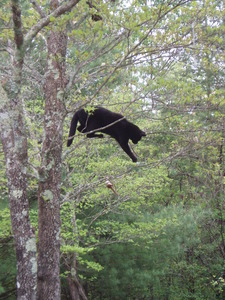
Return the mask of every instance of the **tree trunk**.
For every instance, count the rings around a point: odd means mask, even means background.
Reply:
[[[15,244],[17,263],[17,299],[23,300],[27,299],[28,300],[36,299],[36,274],[37,270],[36,255],[36,241],[34,231],[31,226],[29,216],[29,205],[27,197],[27,183],[26,179],[27,165],[27,144],[26,131],[23,120],[21,109],[18,98],[10,101],[2,87],[0,85],[1,109],[0,107],[1,131],[1,136],[6,163],[6,169],[8,181],[9,200],[13,235]]]
[[[0,119],[1,137],[6,163],[6,170],[8,181],[9,200],[11,217],[12,229],[14,238],[17,263],[17,299],[24,300],[31,300],[36,299],[37,273],[36,248],[36,241],[34,231],[30,223],[29,214],[29,204],[27,196],[27,162],[28,164],[26,130],[23,118],[23,113],[20,96],[24,52],[23,45],[23,38],[21,14],[20,6],[18,0],[11,0],[12,15],[14,28],[14,39],[15,45],[13,61],[13,77],[5,85],[6,91],[0,85],[0,97],[1,101],[0,108]]]
[[[87,300],[87,298],[85,294],[85,292],[76,275],[75,275],[72,277],[70,273],[68,276],[68,283],[70,294],[71,300]]]
[[[48,47],[48,58],[46,74],[45,91],[45,109],[44,132],[44,138],[41,156],[42,158],[41,167],[39,171],[40,178],[39,187],[39,221],[38,244],[38,299],[50,300],[53,299],[55,300],[60,299],[60,212],[60,194],[61,172],[61,166],[63,123],[65,114],[63,102],[64,89],[66,84],[65,77],[65,60],[67,45],[67,37],[65,32],[59,32],[53,28],[50,33],[47,41]],[[51,6],[55,8],[58,6],[58,0],[51,1]]]
[[[77,263],[78,265],[77,255],[78,254],[74,253],[71,258],[71,267],[68,271],[69,273],[67,279],[68,279],[68,283],[70,294],[70,296],[71,300],[86,300],[88,299],[85,293],[85,291],[79,280],[78,276],[77,275]],[[74,219],[73,217],[74,222],[73,225],[75,229],[76,227],[76,219],[74,214]]]

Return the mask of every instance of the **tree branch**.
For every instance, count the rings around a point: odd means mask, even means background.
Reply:
[[[17,0],[11,0],[11,4],[13,20],[14,28],[14,38],[17,49],[21,49],[21,48],[23,44],[23,36],[22,27],[21,14],[21,10],[19,5],[19,1]]]
[[[46,16],[45,12],[42,10],[41,6],[39,6],[36,0],[31,0],[31,2],[36,10],[39,14],[41,17],[41,18],[45,18]]]
[[[26,34],[24,41],[25,45],[25,50],[30,43],[34,37],[38,34],[41,29],[50,24],[52,18],[56,18],[69,11],[81,1],[79,0],[72,0],[62,5],[57,8],[50,14],[44,18],[41,19],[37,24],[32,27],[30,31]],[[15,0],[14,0],[12,1],[17,1]]]

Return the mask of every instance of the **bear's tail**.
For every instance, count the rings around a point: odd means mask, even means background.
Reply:
[[[72,144],[76,130],[77,124],[79,120],[79,116],[78,115],[79,111],[77,111],[74,115],[71,121],[70,129],[68,138],[67,143],[67,147],[68,147]]]

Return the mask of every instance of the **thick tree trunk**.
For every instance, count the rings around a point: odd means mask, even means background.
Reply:
[[[37,270],[36,253],[36,238],[30,223],[29,216],[29,206],[26,189],[27,187],[26,177],[27,167],[27,141],[25,132],[26,132],[23,120],[21,109],[18,98],[10,101],[2,87],[0,85],[0,95],[1,101],[0,114],[1,136],[6,163],[6,168],[8,181],[9,199],[11,218],[12,227],[15,245],[17,262],[17,299],[23,300],[27,299],[28,300],[36,299],[36,274]]]
[[[7,92],[0,85],[0,97],[1,101],[0,108],[0,121],[1,137],[6,163],[6,169],[8,181],[9,200],[11,217],[12,229],[14,238],[17,262],[17,299],[22,300],[30,300],[36,299],[37,275],[36,246],[36,238],[30,223],[29,214],[29,204],[27,196],[27,162],[28,164],[26,130],[23,118],[23,113],[20,96],[20,92],[22,76],[23,60],[24,56],[22,24],[20,6],[18,0],[11,0],[11,4],[14,29],[14,39],[15,45],[13,63],[13,76],[9,82],[6,82]]]
[[[48,38],[48,60],[46,73],[45,92],[45,111],[44,138],[41,156],[42,156],[42,161],[39,173],[40,177],[39,188],[39,222],[38,245],[38,299],[49,300],[53,299],[55,300],[60,299],[60,208],[60,193],[61,171],[61,165],[63,124],[64,116],[63,94],[65,86],[65,60],[67,45],[67,37],[65,33],[52,29]],[[54,8],[58,6],[58,1],[56,0],[50,2]]]

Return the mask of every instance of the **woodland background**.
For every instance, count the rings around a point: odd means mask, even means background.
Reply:
[[[225,183],[225,17],[224,0],[202,0],[198,1],[180,0],[81,1],[38,0],[34,1],[0,0],[0,125],[1,129],[0,166],[0,299],[53,299],[96,299],[208,300],[225,298],[225,235],[224,231],[225,213],[224,187]],[[71,148],[65,147],[72,114],[79,108],[100,105],[113,111],[121,113],[147,133],[147,137],[132,147],[138,156],[138,163],[134,164],[112,139],[87,139],[81,134],[77,134]],[[105,187],[106,176],[113,182],[118,196]]]

